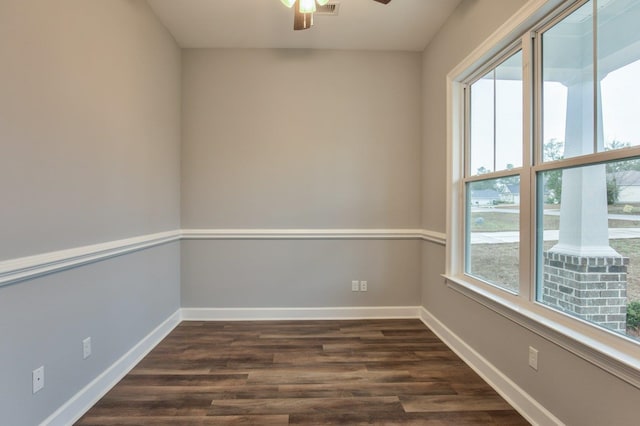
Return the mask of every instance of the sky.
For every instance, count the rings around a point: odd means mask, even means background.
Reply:
[[[601,82],[603,125],[605,144],[615,141],[627,143],[633,146],[640,145],[640,86],[637,81],[640,74],[640,59],[608,74]],[[522,165],[522,82],[514,80],[496,80],[496,113],[498,117],[496,121],[496,156],[497,170],[505,170],[508,164],[512,164],[516,167]],[[493,171],[493,125],[493,79],[481,79],[472,85],[472,124],[472,159],[471,170],[474,175],[480,166]],[[565,136],[567,88],[559,82],[544,82],[544,111],[543,137],[545,142],[554,139],[564,142]]]
[[[640,144],[640,87],[637,82],[640,75],[640,59],[609,74],[602,80],[603,120],[605,143],[614,140],[629,143],[634,146]]]

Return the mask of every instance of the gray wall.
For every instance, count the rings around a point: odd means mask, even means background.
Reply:
[[[144,1],[116,0],[5,0],[0,3],[0,192],[3,201],[0,210],[0,261],[9,259],[179,228],[180,51],[167,31],[161,27]],[[179,308],[179,243],[174,243],[0,288],[0,422],[9,425],[33,425],[43,420]],[[45,388],[35,395],[31,393],[31,370],[45,364]],[[81,340],[90,335],[93,339],[93,355],[83,362]]]
[[[29,426],[40,423],[127,352],[179,308],[179,242],[165,245],[21,283],[0,288],[0,423],[4,425]],[[32,394],[31,371],[41,365],[45,365],[45,388],[36,394]],[[92,340],[92,356],[82,360],[82,340],[90,336]]]
[[[180,53],[171,36],[158,22],[144,1],[110,0],[81,1],[7,0],[0,2],[0,50],[2,54],[0,110],[0,193],[2,197],[0,223],[12,226],[0,226],[0,260],[179,228]]]
[[[246,307],[344,307],[367,306],[418,306],[420,302],[420,241],[395,241],[357,240],[353,241],[335,240],[267,240],[249,241],[245,240],[227,241],[223,240],[207,241],[183,241],[182,258],[182,307],[193,307],[239,308]],[[351,280],[368,280],[368,292],[351,292]]]
[[[471,300],[447,288],[440,275],[445,269],[445,248],[425,241],[422,248],[422,304],[449,328],[561,420],[571,425],[637,424],[637,403],[640,399],[640,391],[635,388]],[[423,127],[423,224],[425,228],[441,232],[445,232],[446,214],[445,202],[431,203],[430,199],[445,200],[446,115],[445,75],[526,2],[513,0],[469,0],[462,3],[426,49],[423,56],[423,94],[424,104]],[[535,372],[526,365],[529,344],[539,349],[539,371]]]
[[[419,53],[271,49],[255,50],[196,49],[183,51],[182,228],[417,228],[420,222],[421,58]],[[183,243],[182,289],[183,307],[212,306],[258,307],[267,305],[288,306],[417,305],[419,301],[419,255],[410,250],[417,245],[403,241],[269,241],[237,242],[203,241]],[[369,291],[356,300],[350,290],[352,279],[369,280]],[[381,253],[388,253],[387,259],[380,264]]]
[[[420,54],[404,53],[276,49],[248,49],[188,49],[183,54],[182,228],[392,228],[417,227],[420,222]]]

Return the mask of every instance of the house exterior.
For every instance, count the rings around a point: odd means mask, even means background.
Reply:
[[[640,203],[640,171],[632,170],[624,171],[615,172],[611,174],[615,180],[619,190],[618,197],[618,203]]]
[[[492,206],[498,204],[502,199],[501,194],[497,191],[493,189],[486,189],[482,190],[471,190],[471,204],[475,206]]]
[[[504,186],[504,190],[501,194],[501,200],[506,203],[515,204],[520,204],[520,186],[516,184],[508,184]]]

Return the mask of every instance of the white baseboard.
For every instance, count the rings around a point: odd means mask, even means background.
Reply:
[[[199,320],[203,321],[226,320],[230,321],[249,320],[321,320],[344,319],[413,318],[418,318],[420,307],[414,306],[407,307],[348,307],[296,308],[182,308],[182,320]]]
[[[165,337],[181,322],[180,310],[178,310],[146,336],[130,350],[46,419],[42,422],[40,426],[72,425],[99,400]]]
[[[420,308],[420,318],[424,324],[432,330],[440,339],[493,388],[528,421],[535,425],[564,425],[561,421],[487,360],[424,308]]]

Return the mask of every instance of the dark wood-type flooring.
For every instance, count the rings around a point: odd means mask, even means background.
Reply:
[[[525,420],[418,320],[342,320],[336,321],[204,322],[183,322],[92,408],[79,420],[78,425],[288,425],[360,425],[364,424],[395,425],[528,425]]]

